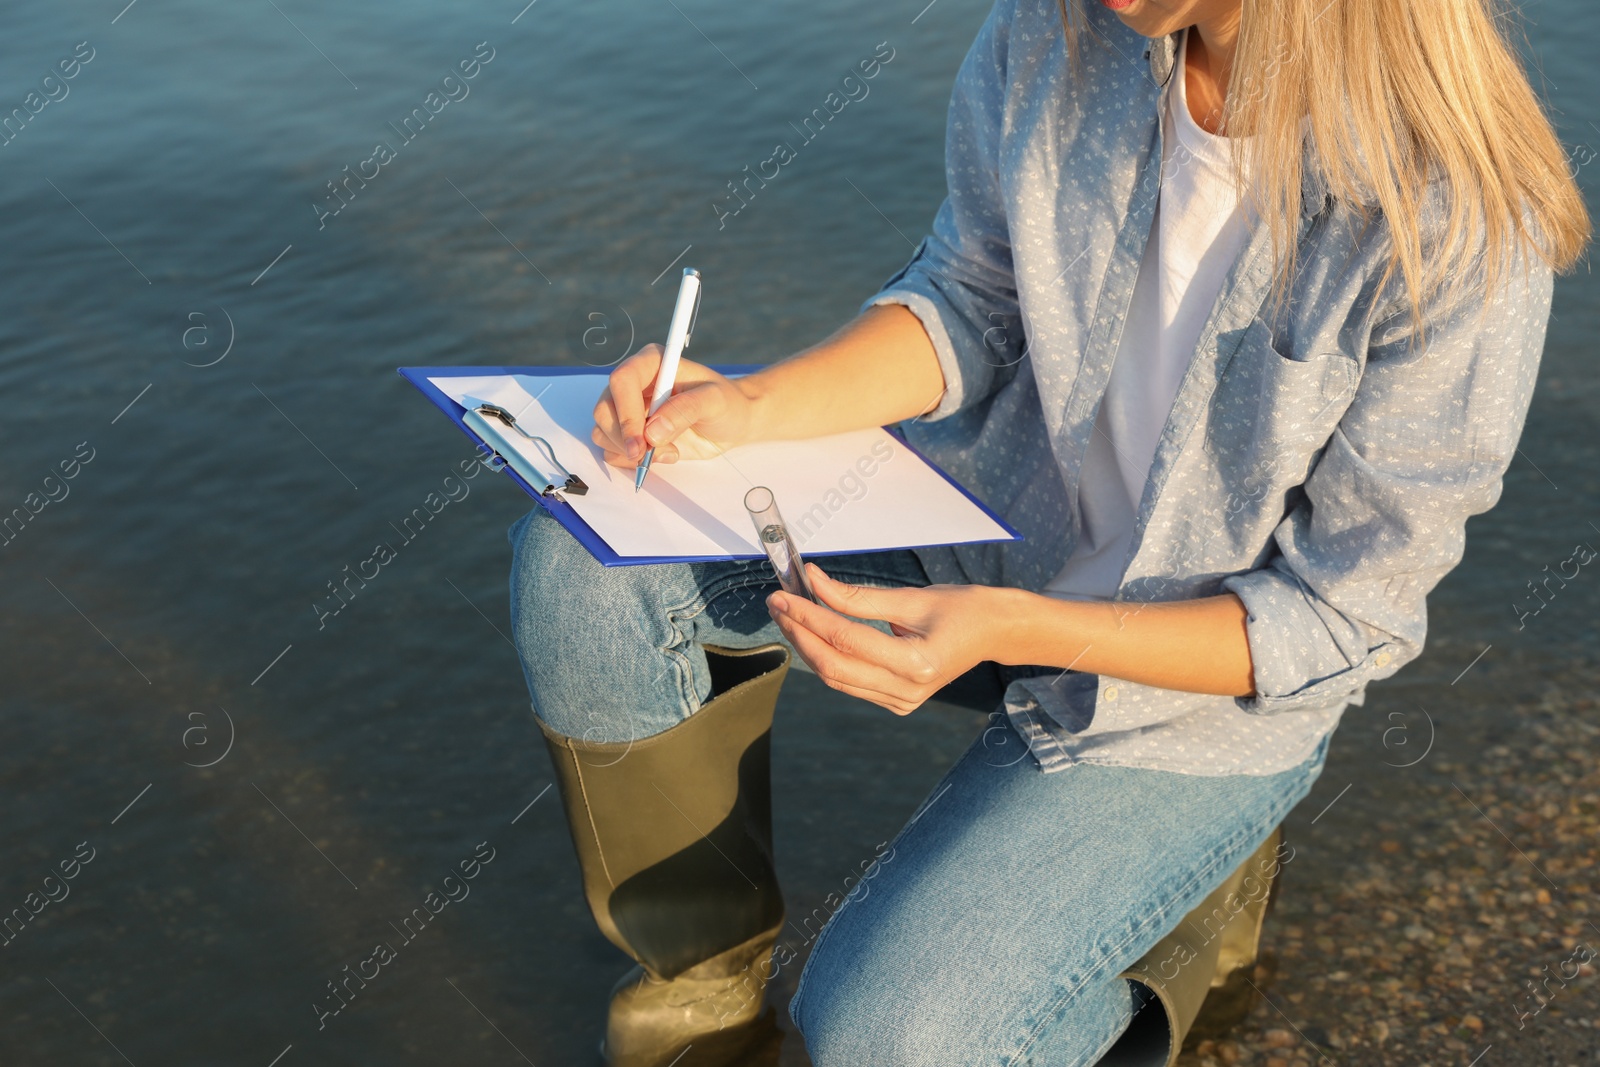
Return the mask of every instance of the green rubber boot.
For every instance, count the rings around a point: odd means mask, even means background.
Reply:
[[[1283,832],[1279,827],[1170,933],[1121,975],[1134,985],[1135,1016],[1131,1026],[1101,1060],[1102,1067],[1173,1067],[1187,1037],[1221,1037],[1250,1013],[1260,996],[1251,976],[1256,964],[1265,917],[1277,894]]]
[[[638,963],[613,989],[602,1053],[609,1067],[724,1067],[776,1031],[763,999],[773,945],[785,915],[773,861],[770,795],[770,727],[790,655],[781,644],[749,650],[706,649],[712,677],[712,697],[691,717],[662,733],[632,742],[596,743],[560,736],[543,726],[580,865],[587,901],[602,933]]]

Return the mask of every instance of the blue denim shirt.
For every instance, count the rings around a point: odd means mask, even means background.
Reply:
[[[1229,272],[1200,337],[1157,447],[1116,600],[1136,603],[1196,598],[1231,590],[1245,605],[1256,692],[1248,699],[1192,694],[1069,670],[1011,682],[1006,710],[1046,771],[1083,761],[1208,774],[1274,774],[1309,758],[1370,681],[1390,676],[1423,649],[1427,594],[1462,557],[1465,520],[1495,504],[1530,402],[1549,312],[1552,272],[1524,254],[1491,292],[1482,283],[1448,304],[1442,294],[1424,305],[1423,336],[1414,339],[1409,301],[1398,279],[1380,282],[1388,242],[1381,214],[1364,231],[1352,205],[1331,199],[1315,168],[1308,135],[1297,263],[1285,304],[1268,301],[1274,261],[1265,225],[1257,224]],[[903,425],[909,439],[1026,535],[1023,542],[918,550],[933,581],[1043,588],[1072,552],[1080,529],[1075,485],[1143,256],[1162,179],[1160,121],[1179,38],[1143,39],[1095,4],[1080,43],[1081,78],[1070,78],[1056,5],[1050,0],[998,0],[959,70],[947,118],[947,198],[910,262],[865,304],[903,303],[928,330],[947,384],[937,409]],[[1444,208],[1437,185],[1427,201],[1435,221]]]

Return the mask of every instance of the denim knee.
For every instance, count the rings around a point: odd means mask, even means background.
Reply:
[[[791,1015],[804,1040],[813,1067],[853,1067],[868,1063],[884,1067],[946,1067],[951,1063],[980,1063],[966,1057],[972,1050],[972,1034],[966,1031],[955,1002],[975,991],[952,988],[941,978],[937,952],[930,953],[925,971],[906,973],[887,961],[890,954],[874,951],[872,937],[823,935],[817,943],[802,975],[801,987],[791,1004]]]
[[[513,637],[527,668],[529,657],[558,656],[566,650],[563,646],[582,637],[561,623],[572,613],[571,602],[607,597],[603,569],[562,525],[538,506],[515,522],[507,533],[513,549],[510,591]],[[590,574],[591,565],[602,574]]]
[[[678,602],[695,597],[695,588],[683,565],[606,567],[598,562],[558,521],[537,507],[513,524],[507,534],[514,547],[510,594],[513,636],[535,713],[556,732],[595,741],[629,741],[669,728],[698,706],[694,665],[675,651],[681,644],[670,615]]]
[[[920,967],[885,966],[874,955],[858,952],[856,947],[822,939],[807,964],[802,993],[792,1002],[792,1016],[814,1067],[873,1064],[883,1067],[945,1067],[953,1063],[1016,1063],[1030,1067],[1078,1067],[1096,1062],[1126,1029],[1135,1005],[1129,982],[1113,976],[1089,982],[1069,998],[1044,1010],[1051,994],[1037,985],[1039,975],[1008,974],[1004,960],[995,959],[981,969],[982,983],[973,986],[974,969],[957,965],[954,978],[940,962],[937,944],[927,944]],[[1031,996],[1041,996],[1034,1028],[1019,1024],[1031,1013],[1018,1011]]]
[[[923,1062],[905,1057],[905,1035],[889,1032],[881,1024],[883,1019],[872,1019],[861,998],[874,996],[865,974],[872,969],[870,959],[835,960],[842,953],[831,950],[826,936],[818,942],[802,973],[801,985],[790,1005],[791,1018],[803,1037],[808,1058],[815,1067],[872,1063],[886,1067]],[[879,994],[893,998],[897,1009],[906,1008],[893,982]],[[906,1019],[906,1029],[917,1025],[915,1020]]]

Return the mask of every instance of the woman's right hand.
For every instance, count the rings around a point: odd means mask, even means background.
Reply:
[[[606,462],[619,467],[635,468],[649,446],[656,448],[654,463],[713,458],[748,439],[753,418],[751,398],[733,381],[709,368],[681,358],[672,394],[656,413],[646,418],[663,352],[661,345],[649,344],[621,363],[609,376],[609,381],[594,410],[593,442],[604,450]]]

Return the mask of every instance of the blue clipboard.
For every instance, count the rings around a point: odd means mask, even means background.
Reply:
[[[475,377],[521,375],[559,376],[584,375],[595,377],[598,386],[607,373],[592,367],[505,366],[399,367],[396,371],[419,390],[457,426],[481,451],[493,448],[464,422],[465,409],[428,380],[435,377]],[[605,567],[686,562],[707,562],[703,557],[653,556],[619,556],[565,500],[540,492],[507,463],[500,469],[560,523]],[[987,543],[1022,540],[1024,536],[909,442],[893,427],[884,427],[903,445],[1002,528],[1010,536],[966,543]],[[707,364],[714,370],[728,376],[747,374],[762,369],[762,365]],[[728,559],[765,559],[764,554],[754,552],[724,556]],[[835,553],[816,553],[820,556],[849,555],[881,550],[862,549]],[[936,547],[932,544],[903,546],[907,548]]]

